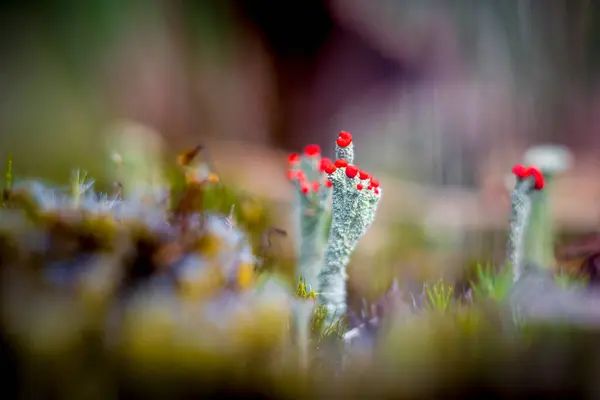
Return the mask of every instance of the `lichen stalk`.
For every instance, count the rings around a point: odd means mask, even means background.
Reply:
[[[553,253],[554,247],[553,243],[554,233],[553,224],[551,218],[549,200],[547,190],[537,193],[532,193],[531,198],[531,215],[525,240],[525,253],[530,260],[538,265],[545,267],[551,267],[553,258]],[[550,183],[548,177],[546,183]]]
[[[348,229],[349,221],[346,217],[346,209],[343,202],[335,199],[340,199],[344,200],[344,191],[340,186],[336,187],[334,183],[332,211],[333,215],[332,224],[327,247],[325,253],[325,258],[323,267],[319,274],[318,301],[319,305],[325,305],[327,309],[326,323],[332,323],[335,319],[340,317],[346,313],[347,309],[346,299],[347,295],[346,290],[346,282],[347,278],[346,267],[350,260],[350,256],[356,244],[351,242],[348,233]]]
[[[517,282],[520,278],[523,270],[524,261],[525,238],[531,214],[531,193],[534,189],[540,190],[544,187],[543,175],[534,167],[514,166],[513,171],[517,177],[517,182],[511,196],[511,205],[510,228],[507,249],[507,256],[509,264],[512,266],[513,276],[513,282]]]
[[[346,288],[347,274],[346,269],[352,253],[374,219],[376,209],[380,199],[379,181],[349,162],[354,159],[351,134],[342,131],[336,142],[336,155],[343,156],[327,167],[326,171],[333,186],[332,203],[332,223],[325,255],[324,264],[318,278],[319,283],[317,300],[320,306],[325,306],[327,310],[324,326],[329,326],[337,319],[343,317],[347,310],[347,297]]]
[[[320,215],[314,215],[312,216],[306,216],[300,220],[300,238],[298,252],[299,256],[299,271],[298,275],[304,278],[310,288],[316,288],[317,282],[317,277],[323,262],[324,242],[326,224],[325,219]]]
[[[569,169],[573,163],[572,155],[566,147],[546,144],[532,147],[524,155],[525,162],[536,165],[544,175],[545,183],[545,190],[531,194],[532,207],[530,221],[525,240],[525,254],[530,261],[541,267],[552,268],[555,264],[554,250],[556,233],[554,220],[551,211],[551,200],[549,192],[552,188],[557,175]]]
[[[352,164],[354,160],[354,145],[351,134],[347,132],[341,131],[336,142],[336,150],[335,148],[336,159],[346,160],[349,164]]]
[[[524,242],[525,234],[531,210],[531,201],[529,193],[533,187],[533,178],[528,178],[518,183],[515,188],[511,196],[511,206],[510,229],[507,253],[508,253],[508,259],[513,269],[513,281],[516,282],[520,277],[522,272],[524,257]]]
[[[324,241],[328,217],[328,201],[331,194],[331,184],[327,179],[324,169],[331,161],[326,158],[321,157],[321,151],[319,146],[313,144],[306,146],[302,155],[293,153],[288,158],[288,177],[295,187],[295,196],[294,205],[296,231],[298,239],[297,244],[297,254],[298,258],[296,274],[298,278],[302,278],[309,288],[315,289],[317,285],[317,276],[323,264]]]

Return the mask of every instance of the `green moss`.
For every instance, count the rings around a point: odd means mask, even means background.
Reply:
[[[19,281],[10,303],[17,306],[11,310],[13,320],[2,321],[20,334],[21,348],[33,359],[48,348],[65,347],[59,352],[68,365],[95,365],[97,370],[80,372],[79,368],[63,368],[52,372],[67,374],[74,381],[102,382],[110,387],[123,371],[110,369],[114,357],[126,364],[127,379],[144,377],[158,386],[185,386],[185,382],[196,382],[198,378],[242,382],[253,381],[248,376],[268,377],[270,385],[280,387],[302,383],[308,397],[320,390],[317,381],[329,386],[329,377],[339,370],[337,350],[345,351],[342,336],[347,330],[347,319],[335,315],[332,323],[327,325],[327,307],[316,307],[311,318],[310,367],[299,376],[290,365],[294,348],[290,341],[288,300],[314,301],[318,294],[308,288],[302,277],[297,283],[281,273],[285,264],[277,260],[273,268],[262,272],[250,290],[234,292],[238,302],[228,303],[203,320],[203,309],[193,302],[179,301],[167,294],[156,303],[132,310],[127,339],[108,352],[104,342],[80,343],[88,340],[77,332],[77,323],[87,327],[88,319],[101,337],[109,306],[124,301],[109,290],[102,292],[94,279],[103,279],[103,270],[142,268],[140,275],[157,276],[162,272],[155,264],[157,249],[173,248],[181,252],[178,241],[165,240],[139,221],[139,225],[125,226],[136,248],[128,250],[137,257],[133,261],[116,252],[118,220],[82,212],[82,218],[71,220],[58,213],[43,214],[31,192],[14,190],[12,160],[9,156],[6,168],[4,192],[12,192],[3,205],[26,211],[34,218],[26,222],[16,217],[15,210],[2,210],[0,230],[0,261],[5,264],[23,259],[23,269],[46,264],[44,256],[19,247],[18,238],[23,231],[42,232],[52,238],[52,257],[67,265],[82,248],[103,258],[95,263],[88,260],[75,267],[90,270],[71,292],[54,289],[52,295],[59,293],[62,304],[54,306],[36,284],[28,286]],[[400,389],[426,387],[484,377],[518,365],[518,354],[540,344],[547,349],[563,348],[584,353],[579,344],[573,341],[567,328],[533,326],[516,317],[508,322],[500,305],[511,288],[511,277],[507,270],[495,271],[493,266],[477,263],[470,279],[475,299],[468,303],[456,301],[455,286],[440,280],[426,287],[426,308],[401,318],[394,314],[388,315],[375,347],[367,349],[368,358],[376,359],[376,366],[363,378],[351,383],[351,371],[345,371],[339,382],[356,386]],[[272,223],[268,202],[250,197],[225,183],[205,185],[201,203],[193,204],[193,211],[227,215],[234,205],[234,224],[248,235],[257,255],[263,233]],[[227,246],[226,237],[198,236],[195,248],[201,266],[219,267],[221,250]],[[432,247],[418,227],[405,225],[399,228],[403,238],[394,251],[418,252]],[[87,296],[77,297],[88,284],[91,294],[104,293],[107,307],[72,307],[79,301],[86,305]],[[87,183],[78,172],[73,176],[71,196],[75,210]],[[202,287],[202,302],[210,302],[222,293],[227,279],[224,273],[214,292]],[[174,168],[167,173],[176,193],[186,189],[180,171]],[[381,268],[398,260],[391,258],[372,261],[371,267],[381,276]],[[583,282],[566,274],[556,279],[566,285]],[[69,350],[75,347],[88,349],[80,354]],[[15,248],[23,252],[25,257],[17,258]],[[63,376],[60,385],[68,386],[67,379]],[[89,352],[99,359],[90,361]],[[32,337],[40,347],[31,346]],[[158,372],[165,380],[154,379]]]
[[[471,282],[471,286],[473,290],[475,298],[478,300],[482,300],[489,299],[496,303],[500,302],[506,298],[512,286],[512,275],[509,268],[505,268],[500,271],[495,271],[493,267],[489,264],[485,265],[478,263],[476,267],[476,280]]]
[[[428,305],[434,310],[439,311],[445,311],[449,310],[453,303],[454,297],[454,289],[453,285],[447,284],[442,280],[440,280],[432,285],[426,285],[425,289],[427,296],[428,301]]]
[[[317,293],[312,290],[306,290],[308,289],[302,277],[300,277],[296,291],[296,295],[302,299],[316,299],[317,295]]]

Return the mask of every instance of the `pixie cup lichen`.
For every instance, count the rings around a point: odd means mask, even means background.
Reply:
[[[511,210],[509,238],[507,249],[507,255],[508,261],[513,271],[513,282],[519,281],[522,273],[524,262],[524,249],[525,237],[531,212],[531,194],[534,190],[538,191],[544,189],[544,176],[538,168],[533,166],[527,167],[520,165],[515,165],[512,170],[517,179],[516,184],[511,196]]]
[[[550,196],[556,176],[564,172],[570,168],[573,162],[573,156],[566,147],[555,145],[542,145],[533,147],[526,152],[524,156],[525,163],[537,166],[544,175],[545,183],[545,190],[532,193],[532,200],[531,221],[527,231],[525,247],[525,253],[530,260],[540,266],[549,268],[553,266],[555,261],[554,254],[556,233],[551,209]]]
[[[346,269],[353,251],[375,218],[375,212],[381,196],[378,180],[354,165],[354,144],[350,133],[342,131],[338,136],[335,149],[336,161],[321,157],[321,148],[317,145],[309,145],[305,147],[303,156],[292,153],[288,159],[288,178],[294,183],[296,191],[296,212],[299,242],[298,251],[299,256],[297,273],[309,288],[317,288],[318,298],[318,305],[326,310],[326,318],[324,326],[329,326],[337,319],[342,318],[346,312]],[[324,249],[325,232],[328,220],[328,204],[332,195],[331,214],[331,225],[326,248]]]
[[[336,155],[338,159],[324,168],[333,186],[332,203],[332,221],[322,269],[319,274],[318,299],[318,304],[325,306],[327,310],[326,323],[331,323],[337,318],[343,317],[347,311],[346,286],[347,275],[346,270],[351,255],[360,240],[374,220],[377,207],[381,198],[381,190],[379,186],[379,181],[353,164],[354,154],[353,143],[351,133],[341,132],[336,141]]]
[[[297,255],[298,253],[297,272],[298,277],[302,278],[309,288],[316,289],[317,285],[317,277],[323,263],[324,243],[329,214],[328,209],[328,202],[331,195],[331,183],[327,178],[324,168],[331,163],[330,159],[321,157],[321,150],[319,146],[313,144],[305,147],[303,155],[293,153],[288,156],[288,178],[295,186],[295,220],[298,240]]]

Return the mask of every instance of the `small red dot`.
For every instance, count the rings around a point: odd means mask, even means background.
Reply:
[[[363,189],[363,185],[359,183],[358,185],[357,183],[357,190],[361,191]]]
[[[360,170],[362,171],[359,171],[359,177],[361,180],[365,180],[369,178],[370,177],[369,174],[364,171]]]
[[[346,176],[350,178],[355,178],[358,173],[358,167],[357,167],[353,165],[348,165],[346,168]]]
[[[321,150],[319,145],[315,144],[309,144],[311,145],[307,145],[304,149],[304,154],[309,157],[313,157],[317,156],[321,154]]]
[[[331,188],[333,186],[332,182],[328,179],[326,179],[325,182],[325,186],[329,188]]]
[[[307,194],[310,190],[311,189],[307,186],[302,186],[300,190],[301,190],[302,194]]]
[[[377,188],[375,188],[374,191],[375,194],[379,194],[379,189]]]
[[[374,188],[375,188],[379,187],[379,181],[377,179],[373,178],[371,178],[370,185]]]
[[[298,164],[300,161],[300,155],[296,153],[290,153],[288,157],[288,163],[292,165]]]
[[[315,180],[312,184],[312,190],[316,192],[318,191],[320,187],[320,183],[316,181]]]
[[[320,165],[320,171],[325,171],[327,167],[327,166],[332,164],[332,160],[328,158],[324,157],[325,158],[321,158]]]
[[[286,175],[288,180],[292,180],[296,178],[296,171],[292,170],[288,170],[287,172],[286,170]]]
[[[347,161],[342,159],[337,159],[339,160],[336,160],[334,165],[338,168],[341,168],[349,166]]]

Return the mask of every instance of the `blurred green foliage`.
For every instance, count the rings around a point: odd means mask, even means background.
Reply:
[[[434,310],[444,312],[448,310],[451,306],[454,300],[454,288],[452,285],[445,283],[442,279],[432,284],[424,286],[427,296],[429,306]]]
[[[477,277],[475,281],[471,281],[471,286],[473,289],[475,298],[478,300],[482,300],[489,299],[498,304],[505,299],[509,293],[512,286],[512,271],[508,268],[504,268],[497,272],[492,265],[488,264],[486,265],[478,263],[476,267],[476,271]]]

